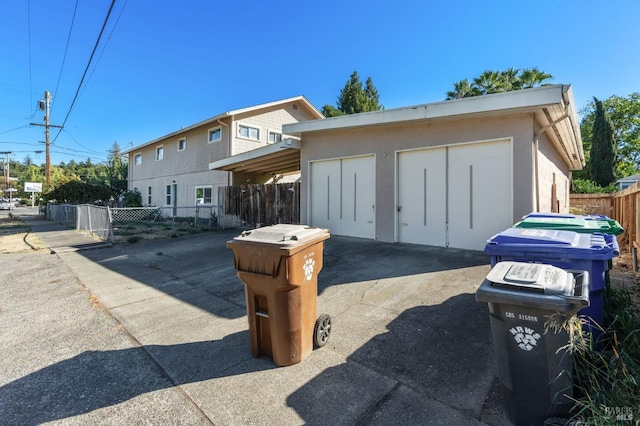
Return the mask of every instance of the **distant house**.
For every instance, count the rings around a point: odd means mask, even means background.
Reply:
[[[640,181],[640,174],[636,174],[634,175],[618,179],[615,183],[619,190],[625,189],[630,186]]]
[[[329,228],[332,234],[397,242],[483,250],[487,240],[532,211],[569,212],[569,171],[583,168],[585,162],[575,103],[570,85],[550,85],[543,87],[379,111],[288,124],[283,127],[284,132],[301,138],[275,154],[264,148],[211,163],[209,168],[220,170],[261,170],[276,155],[297,155],[301,166],[300,223]]]
[[[287,170],[272,168],[267,172],[233,172],[209,169],[209,163],[263,147],[278,147],[285,138],[282,129],[283,124],[325,118],[303,95],[278,101],[226,112],[127,150],[129,170],[128,189],[137,189],[142,195],[143,206],[171,207],[217,204],[218,187],[246,183],[262,183],[279,178],[285,173],[300,171],[298,158],[294,167]]]

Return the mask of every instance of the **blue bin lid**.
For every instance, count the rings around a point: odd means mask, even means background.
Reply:
[[[587,234],[564,230],[521,228],[509,228],[488,239],[484,252],[490,255],[506,255],[513,254],[524,255],[528,253],[535,254],[549,254],[560,255],[566,258],[588,260],[608,260],[619,255],[619,248],[615,236],[606,234],[598,233]]]

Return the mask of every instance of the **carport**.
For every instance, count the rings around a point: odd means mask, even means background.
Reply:
[[[283,175],[300,172],[300,151],[301,145],[299,140],[291,139],[286,139],[280,142],[272,144],[213,162],[209,163],[209,170],[219,170],[233,172],[233,184],[239,184],[249,180],[253,182],[258,181],[263,181],[265,177],[271,177],[275,175]]]

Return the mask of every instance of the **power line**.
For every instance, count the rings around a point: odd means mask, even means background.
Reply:
[[[30,0],[28,0],[27,4],[28,38],[28,47],[29,69],[29,79],[30,93],[29,102],[33,99],[32,76],[32,60],[31,37],[31,21],[30,4]],[[31,118],[35,116],[35,111]]]
[[[101,29],[85,69],[71,104],[63,122],[61,126],[63,128],[76,102],[83,83],[89,69],[91,62],[100,42],[101,38],[110,16],[114,6],[116,0],[112,0],[111,4],[108,11]],[[63,129],[60,129],[57,134],[53,141],[54,142],[58,137]]]
[[[82,94],[86,88],[94,73],[110,40],[119,22],[126,7],[128,0],[125,0],[124,6],[122,8],[115,23],[112,28],[110,33],[96,61],[96,63],[91,72],[88,79],[87,78],[87,83],[83,89],[81,93]]]
[[[66,44],[62,62],[60,71],[58,79],[54,93],[57,94],[64,68],[65,64],[72,32],[74,24],[79,0],[76,0],[70,28]],[[52,103],[51,109],[53,109],[53,105],[55,102],[55,97]]]
[[[3,134],[9,133],[20,129],[29,127],[28,125],[24,125],[13,129],[1,132],[0,131],[0,135]]]
[[[81,144],[71,135],[67,129],[63,129],[72,140],[79,146],[94,153],[98,154],[100,153],[99,151],[91,150],[90,148],[86,147]]]

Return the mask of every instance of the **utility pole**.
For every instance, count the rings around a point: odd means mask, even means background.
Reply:
[[[49,121],[50,115],[50,111],[51,95],[49,91],[45,90],[43,100],[38,101],[38,107],[40,111],[45,111],[45,115],[44,118],[45,124],[33,123],[29,123],[32,125],[41,126],[45,127],[45,152],[46,160],[45,165],[46,185],[48,186],[50,183],[50,132],[49,127],[60,128],[64,128],[61,126],[51,125]]]
[[[10,176],[10,157],[9,157],[11,153],[10,151],[6,151],[4,152],[0,152],[0,154],[6,154],[6,162],[4,166],[4,170],[6,171],[5,179],[5,183],[6,189],[9,193],[10,213],[13,209],[12,193],[12,189],[9,182]]]

